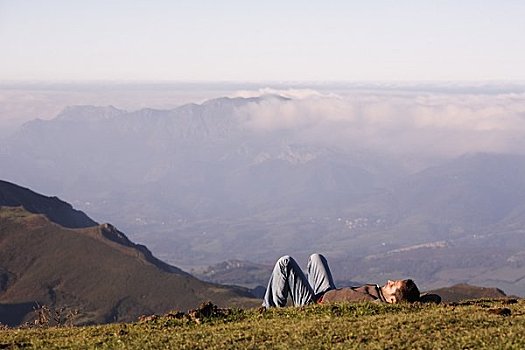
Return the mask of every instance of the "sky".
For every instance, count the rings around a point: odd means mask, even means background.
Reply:
[[[167,81],[476,81],[525,80],[525,0],[465,0],[371,1],[335,0],[312,1],[280,0],[253,1],[249,0],[178,0],[174,1],[100,0],[81,1],[61,0],[0,0],[0,81],[43,80],[71,81],[82,80]]]

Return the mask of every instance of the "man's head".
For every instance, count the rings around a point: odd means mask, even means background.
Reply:
[[[420,300],[420,293],[417,287],[414,282],[410,278],[405,280],[399,280],[393,281],[389,280],[381,289],[385,298],[388,303],[413,302]]]

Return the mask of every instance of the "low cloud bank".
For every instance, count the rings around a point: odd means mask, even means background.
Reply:
[[[318,143],[341,148],[355,147],[396,154],[417,154],[433,156],[454,156],[471,152],[494,152],[525,153],[525,93],[489,94],[440,94],[404,92],[352,92],[344,94],[325,93],[313,90],[283,90],[263,89],[253,92],[246,91],[238,93],[239,96],[276,95],[290,98],[290,100],[267,98],[255,103],[244,106],[237,110],[238,117],[246,128],[256,131],[289,131],[298,141]]]

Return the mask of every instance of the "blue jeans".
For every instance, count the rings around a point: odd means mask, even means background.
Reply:
[[[320,254],[312,254],[309,259],[307,267],[307,277],[293,258],[289,256],[284,256],[278,259],[276,263],[269,281],[262,305],[267,308],[272,307],[282,307],[286,305],[288,295],[290,295],[295,306],[302,306],[316,301],[321,295],[327,291],[335,288],[335,286],[326,258]]]

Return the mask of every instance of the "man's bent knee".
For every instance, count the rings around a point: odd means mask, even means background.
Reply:
[[[314,261],[320,261],[318,262],[325,260],[326,262],[326,258],[323,255],[318,253],[313,253],[315,254],[310,255],[309,260],[313,262]]]
[[[276,265],[282,266],[286,266],[294,259],[291,256],[287,255],[281,257],[277,260]]]

